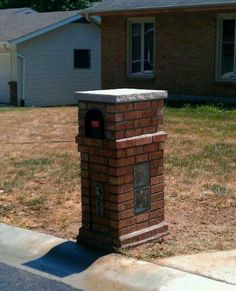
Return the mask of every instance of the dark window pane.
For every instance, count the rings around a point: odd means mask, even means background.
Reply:
[[[223,20],[223,41],[226,42],[234,42],[235,32],[235,20],[231,20],[233,19],[229,20]]]
[[[90,68],[90,50],[86,49],[78,49],[74,50],[74,68]]]
[[[154,24],[152,23],[145,23],[144,30],[144,68],[144,72],[153,72],[154,56]]]
[[[141,24],[139,23],[135,23],[131,25],[132,45],[132,50],[131,55],[132,53],[131,60],[131,71],[133,74],[142,72],[141,71]]]
[[[224,20],[223,23],[223,32],[222,47],[222,51],[221,72],[221,77],[225,79],[233,79],[234,77],[234,61],[235,41],[235,20]]]

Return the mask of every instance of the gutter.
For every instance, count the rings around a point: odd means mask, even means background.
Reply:
[[[89,14],[85,13],[84,15],[86,19],[89,23],[92,23],[96,25],[100,28],[101,26],[101,18],[98,16],[90,16]]]

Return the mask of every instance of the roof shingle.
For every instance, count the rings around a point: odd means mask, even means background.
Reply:
[[[225,6],[229,5],[236,4],[236,0],[104,0],[103,2],[97,3],[89,8],[84,10],[85,13],[92,14],[98,14],[115,13],[127,11],[138,11],[142,10],[161,9],[187,8],[191,7],[193,8],[204,7]]]
[[[23,15],[21,14],[16,14],[8,13],[4,8],[5,12],[4,14],[2,9],[0,12],[0,41],[13,41],[20,38],[45,28],[49,26],[70,18],[77,15],[79,16],[79,11],[73,11],[53,12],[30,14]]]

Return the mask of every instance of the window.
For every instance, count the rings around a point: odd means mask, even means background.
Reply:
[[[155,31],[154,27],[155,27],[153,19],[146,19],[140,20],[130,20],[128,23],[128,40],[129,38],[128,46],[129,44],[128,53],[128,73],[130,76],[153,77],[154,73],[154,55],[155,57],[154,48],[154,39]]]
[[[77,69],[81,69],[90,68],[91,66],[90,50],[86,49],[75,49],[74,52],[74,68]]]
[[[217,68],[217,75],[218,73],[217,79],[224,80],[236,80],[236,69],[235,71],[236,65],[235,61],[236,51],[235,41],[236,37],[236,14],[234,17],[230,16],[221,16],[219,19],[218,27],[219,39],[218,49],[219,55],[218,53]]]

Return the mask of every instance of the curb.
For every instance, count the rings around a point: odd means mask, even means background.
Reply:
[[[149,290],[172,291],[202,290],[215,291],[236,291],[236,286],[220,282],[169,267],[161,266],[146,262],[130,258],[117,254],[110,254],[106,255],[78,245],[73,241],[64,240],[53,236],[19,228],[0,223],[0,261],[7,264],[27,271],[35,274],[62,282],[75,288],[86,290]]]

